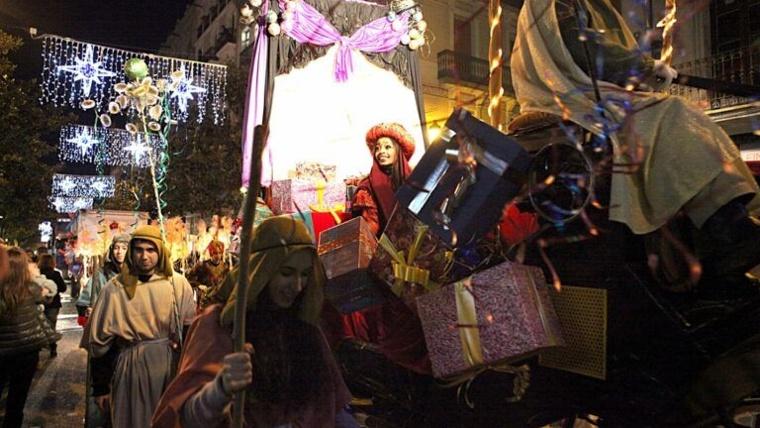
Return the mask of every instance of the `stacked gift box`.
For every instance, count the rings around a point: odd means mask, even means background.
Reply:
[[[318,253],[325,268],[327,283],[325,290],[326,298],[342,313],[346,314],[381,304],[386,301],[386,294],[374,282],[369,274],[368,267],[377,247],[377,240],[364,219],[359,217],[331,228],[321,233],[319,240]]]
[[[270,188],[271,195],[270,206],[275,215],[299,215],[295,218],[302,219],[313,232],[312,236],[316,241],[321,232],[340,223],[348,218],[345,213],[346,186],[344,182],[336,178],[336,166],[313,163],[303,162],[296,165],[295,169],[289,172],[289,179],[273,181]]]

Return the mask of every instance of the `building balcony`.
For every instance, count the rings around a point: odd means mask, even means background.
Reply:
[[[448,50],[445,50],[438,53],[437,59],[438,67],[438,80],[444,83],[464,86],[476,89],[487,90],[489,83],[489,65],[487,60]],[[514,91],[511,82],[511,75],[509,67],[505,64],[502,69],[503,75],[503,85],[506,96],[514,96]]]
[[[676,70],[680,73],[695,76],[713,78],[718,80],[755,86],[760,86],[760,45],[728,52],[698,60],[675,65]],[[672,85],[670,93],[683,96],[698,104],[707,110],[720,110],[733,108],[747,104],[750,100],[744,97],[680,85]]]

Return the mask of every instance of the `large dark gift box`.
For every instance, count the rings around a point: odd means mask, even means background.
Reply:
[[[395,194],[400,205],[405,207],[429,227],[431,231],[451,246],[458,246],[480,238],[499,222],[504,205],[517,195],[525,181],[531,160],[530,155],[513,139],[475,118],[467,110],[457,109],[449,118],[441,135],[425,153],[405,183]],[[458,162],[467,158],[470,162]]]
[[[411,309],[415,311],[415,297],[438,288],[443,284],[469,275],[471,271],[460,272],[460,277],[451,278],[455,261],[454,252],[438,237],[430,233],[428,226],[417,219],[403,207],[397,206],[388,223],[384,232],[379,241],[377,250],[370,264],[369,270],[380,280],[389,286],[392,292],[401,298]]]
[[[382,304],[386,299],[386,294],[369,274],[367,269],[371,259],[377,247],[377,240],[364,219],[359,217],[323,231],[320,235],[318,250],[319,256],[324,266],[328,281],[325,290],[326,298],[342,313],[346,314],[377,305]]]
[[[440,379],[471,375],[487,368],[499,369],[500,365],[520,360],[547,348],[564,345],[559,322],[549,297],[547,284],[540,269],[510,262],[506,262],[475,274],[468,278],[417,298],[417,306],[432,364],[433,374]]]

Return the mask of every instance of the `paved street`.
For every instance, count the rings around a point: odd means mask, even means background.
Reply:
[[[85,388],[84,383],[86,372],[86,353],[77,347],[83,330],[76,322],[76,309],[68,292],[62,295],[63,306],[56,329],[64,335],[58,346],[58,357],[51,359],[47,350],[40,351],[39,368],[32,385],[25,409],[24,427],[82,427],[85,408]],[[0,421],[4,414],[5,395],[0,400]]]

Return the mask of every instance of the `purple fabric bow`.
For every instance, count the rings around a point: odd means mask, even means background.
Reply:
[[[287,35],[300,43],[307,43],[319,46],[328,46],[339,42],[339,48],[335,63],[335,79],[341,82],[346,81],[353,70],[352,51],[357,50],[370,53],[382,53],[391,51],[399,44],[402,36],[407,33],[409,12],[404,12],[396,18],[399,22],[396,26],[397,30],[393,30],[393,23],[385,17],[379,18],[365,25],[359,29],[350,37],[345,37],[318,11],[314,7],[302,0],[297,0],[290,2],[279,0],[281,9],[285,9],[288,16],[283,22],[282,30]]]

